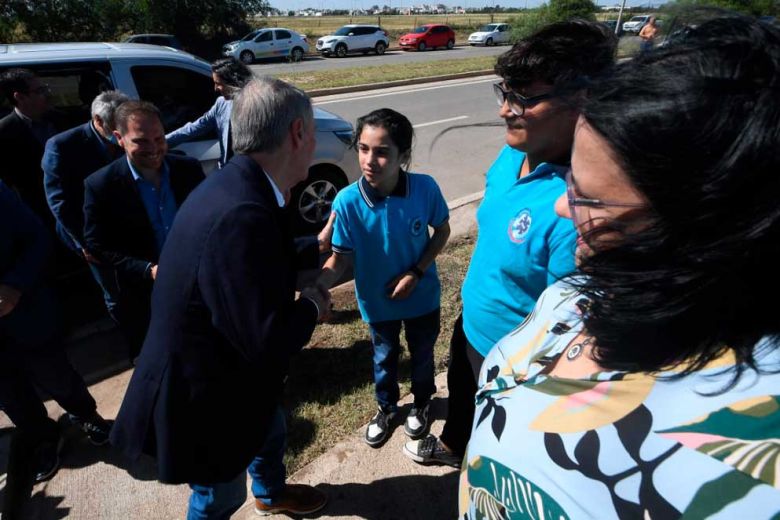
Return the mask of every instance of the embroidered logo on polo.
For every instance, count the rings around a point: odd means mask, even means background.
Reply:
[[[509,221],[508,232],[509,238],[512,242],[520,244],[524,242],[532,224],[532,217],[529,209],[523,209],[514,217]]]
[[[419,236],[425,228],[425,225],[420,217],[415,217],[417,218],[412,219],[410,226],[410,231],[413,236]]]

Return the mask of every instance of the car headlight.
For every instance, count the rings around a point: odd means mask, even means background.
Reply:
[[[352,146],[354,138],[354,134],[352,130],[346,130],[334,131],[334,133],[339,140],[343,142],[347,146]]]

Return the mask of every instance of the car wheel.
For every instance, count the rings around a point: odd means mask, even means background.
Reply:
[[[423,52],[421,51],[425,51],[427,47],[425,42],[420,42],[417,47],[417,50]]]
[[[240,57],[241,62],[248,65],[253,63],[255,58],[253,53],[250,51],[246,50],[241,52],[239,57]]]
[[[377,55],[381,55],[385,53],[387,46],[383,41],[378,41],[380,42],[377,42],[375,47],[375,51]]]
[[[337,57],[342,58],[346,56],[347,54],[347,46],[342,43],[337,45],[335,49],[335,53]]]
[[[329,217],[332,205],[337,193],[347,185],[342,174],[336,168],[316,166],[310,169],[308,178],[293,188],[289,208],[292,213],[293,226],[297,234],[316,233],[323,227]]]
[[[447,43],[447,49],[449,50],[453,49],[455,44],[454,40],[450,39]]]
[[[294,62],[298,62],[302,61],[304,54],[303,49],[299,47],[294,47],[290,53],[290,61]]]
[[[488,38],[485,43],[486,46],[492,46],[493,44],[494,43],[492,38]]]

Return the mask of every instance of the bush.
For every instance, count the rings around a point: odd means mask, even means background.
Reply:
[[[538,8],[527,12],[519,16],[511,18],[509,22],[512,26],[512,41],[526,38],[542,27],[548,24],[578,18],[582,19],[595,20],[595,14],[597,7],[592,0],[550,0],[550,4],[544,4]]]

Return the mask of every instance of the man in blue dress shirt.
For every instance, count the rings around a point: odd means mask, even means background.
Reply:
[[[115,113],[116,125],[115,135],[127,154],[89,176],[85,181],[84,208],[85,221],[84,236],[87,250],[100,262],[112,265],[116,269],[119,292],[116,315],[119,323],[129,340],[131,360],[139,353],[149,323],[151,289],[156,275],[159,256],[178,209],[189,194],[204,178],[201,166],[195,159],[167,154],[167,146],[158,109],[149,102],[129,101],[120,106]]]

